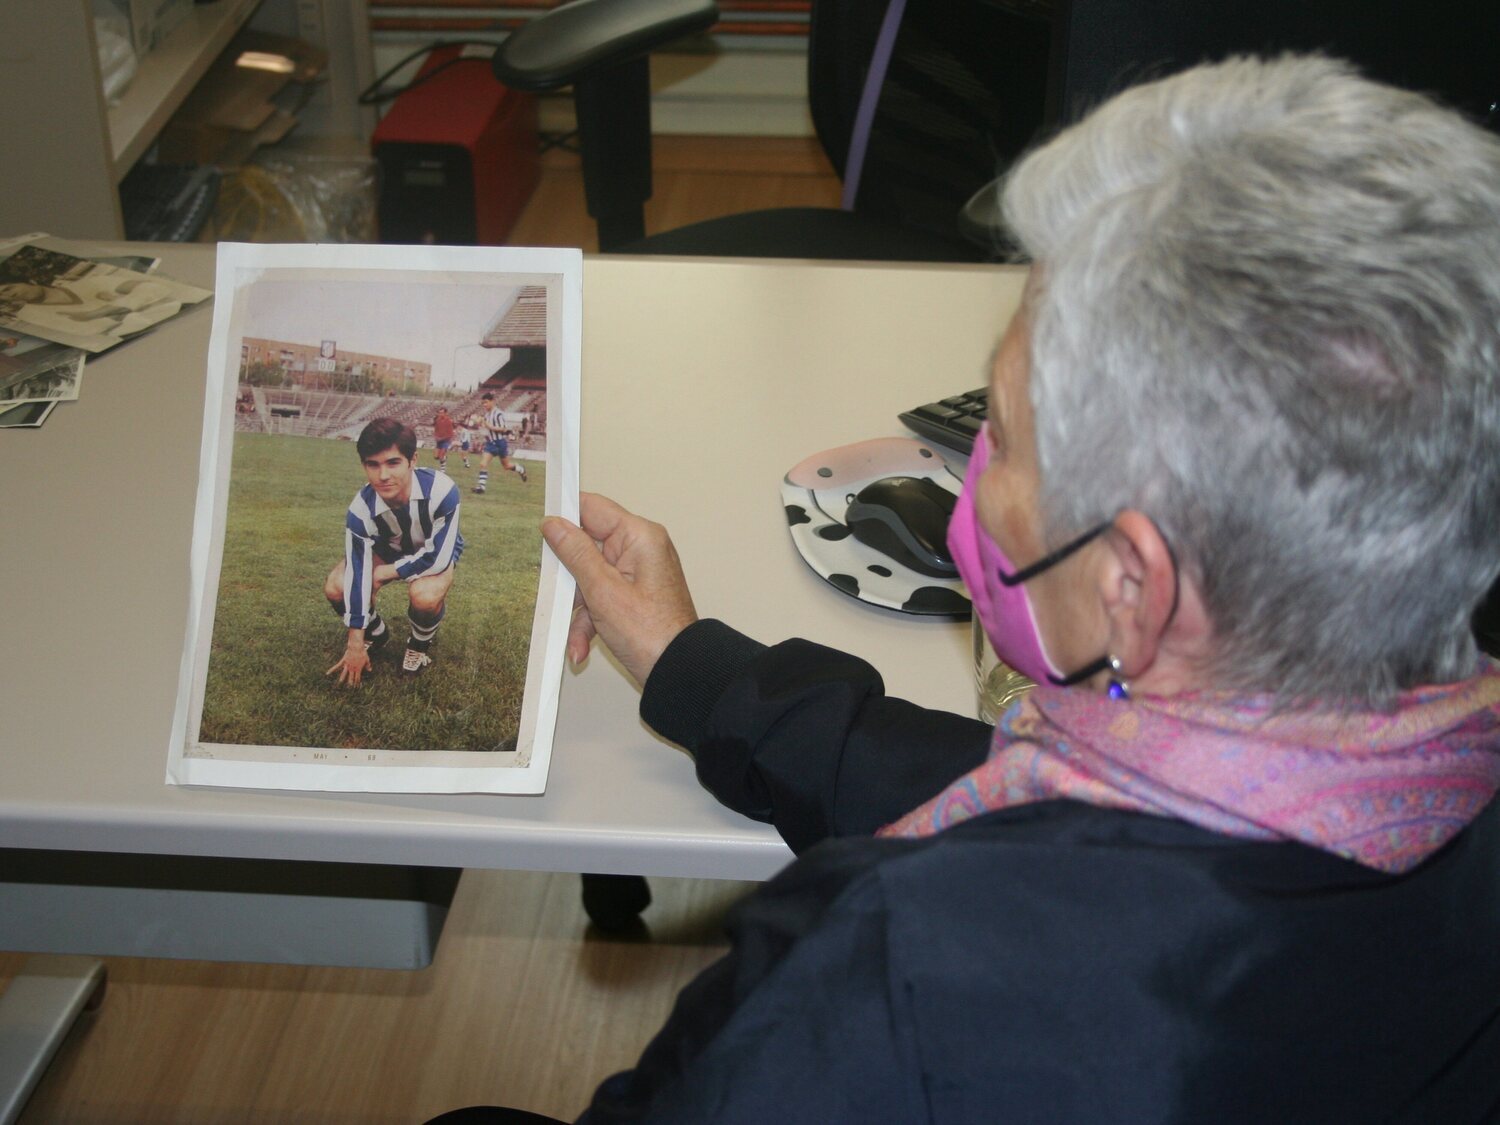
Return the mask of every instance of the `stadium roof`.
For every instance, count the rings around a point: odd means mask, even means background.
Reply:
[[[547,308],[545,288],[541,286],[524,286],[521,290],[514,304],[489,327],[481,341],[482,346],[489,348],[546,347]]]

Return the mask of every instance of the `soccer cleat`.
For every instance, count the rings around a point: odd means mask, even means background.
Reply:
[[[372,655],[378,652],[389,642],[391,635],[391,630],[387,627],[378,634],[372,637],[367,637],[364,643],[366,652]]]
[[[518,467],[518,474],[523,483],[528,483],[528,478],[526,470],[522,467]]]
[[[405,652],[402,663],[401,670],[404,674],[416,675],[422,672],[433,661],[427,652],[408,647]]]
[[[485,493],[486,489],[484,487],[476,486],[471,488],[471,492],[475,494],[481,494]]]

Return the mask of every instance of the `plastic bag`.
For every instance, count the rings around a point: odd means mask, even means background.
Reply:
[[[93,0],[93,15],[97,52],[103,92],[107,102],[114,103],[130,83],[136,73],[138,62],[131,40],[131,30],[128,18],[112,0]]]
[[[368,243],[376,240],[376,164],[374,159],[266,149],[241,168],[225,170],[213,219],[216,238],[222,241]]]

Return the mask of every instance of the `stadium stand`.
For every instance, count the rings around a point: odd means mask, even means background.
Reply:
[[[310,391],[299,388],[257,388],[258,412],[267,431],[318,437],[339,437],[352,430],[356,435],[383,400],[377,396],[331,391]]]
[[[240,384],[234,419],[235,432],[273,433],[326,438],[356,438],[365,425],[378,418],[393,417],[414,428],[423,446],[433,446],[432,420],[439,406],[446,406],[459,423],[481,411],[482,387],[457,400],[419,397],[383,396],[334,391],[310,390],[297,387],[256,387]],[[527,416],[512,441],[513,449],[542,453],[546,446],[546,396],[544,390],[526,386],[493,389],[498,407],[507,413]]]

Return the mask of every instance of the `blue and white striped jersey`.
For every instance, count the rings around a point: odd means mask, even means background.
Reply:
[[[503,412],[499,407],[493,407],[485,414],[484,421],[490,437],[496,437],[503,436],[508,425]]]
[[[459,488],[444,472],[419,467],[412,472],[411,496],[404,507],[393,509],[367,484],[357,492],[346,513],[346,563],[344,577],[345,624],[351,628],[365,628],[372,612],[372,571],[380,562],[394,563],[403,580],[440,573],[456,562],[465,544],[459,531]]]

